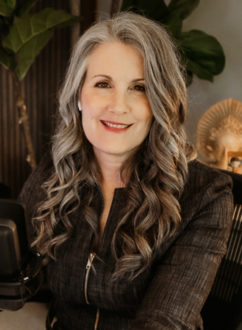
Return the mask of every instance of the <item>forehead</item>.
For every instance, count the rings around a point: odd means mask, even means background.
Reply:
[[[144,63],[143,58],[141,54],[134,46],[117,41],[107,41],[97,46],[90,54],[87,59],[87,72],[92,73],[100,70],[104,73],[116,71],[123,72],[127,73],[127,71],[131,74],[139,74],[143,75],[144,67]]]

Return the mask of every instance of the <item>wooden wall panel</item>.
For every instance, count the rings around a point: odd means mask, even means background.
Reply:
[[[71,48],[70,44],[71,28],[57,30],[53,38],[35,61],[23,82],[22,87],[26,97],[27,108],[30,119],[30,123],[34,147],[36,152],[37,163],[39,161],[44,150],[47,149],[54,121],[57,101],[57,93],[63,80],[65,71]],[[24,182],[31,171],[30,167],[26,161],[26,149],[21,128],[18,123],[18,118],[15,106],[15,92],[13,80],[9,72],[0,67],[0,181],[11,187],[12,197],[16,198]],[[68,1],[62,0],[58,0],[50,2],[43,0],[36,7],[37,10],[49,6],[69,10],[69,5]],[[83,22],[82,31],[93,19],[94,1],[89,1],[93,3],[92,11],[88,5],[88,12],[86,16],[82,5],[81,6],[85,24]]]

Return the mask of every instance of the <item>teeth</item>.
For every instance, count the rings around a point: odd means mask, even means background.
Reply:
[[[104,123],[106,126],[122,129],[122,128],[126,128],[130,125],[115,124],[108,122],[104,121]]]

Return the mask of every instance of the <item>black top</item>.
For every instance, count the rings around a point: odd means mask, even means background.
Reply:
[[[110,246],[112,237],[119,219],[119,215],[126,202],[126,189],[117,189],[114,194],[112,204],[101,242],[92,263],[90,270],[86,268],[91,249],[94,234],[90,226],[84,218],[81,209],[74,212],[70,217],[74,227],[71,238],[58,249],[57,261],[51,261],[47,267],[47,275],[49,287],[53,294],[54,300],[54,313],[58,320],[56,324],[57,329],[70,330],[87,330],[94,329],[103,330],[182,329],[203,329],[200,312],[213,283],[220,261],[226,250],[226,244],[232,221],[233,200],[231,189],[231,179],[227,176],[196,161],[191,161],[189,165],[189,176],[180,200],[182,220],[175,234],[160,246],[159,254],[150,268],[130,283],[125,277],[115,282],[111,281],[114,262]],[[50,173],[50,161],[41,163],[37,170],[31,175],[24,187],[20,197],[26,208],[27,214],[30,220],[38,202],[43,198],[44,194],[40,186]],[[102,208],[102,194],[97,190],[94,206],[100,215]]]

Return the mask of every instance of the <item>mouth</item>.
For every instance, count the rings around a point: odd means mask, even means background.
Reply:
[[[101,123],[107,128],[120,130],[124,130],[130,127],[133,124],[127,124],[119,123],[108,121],[101,120]]]

